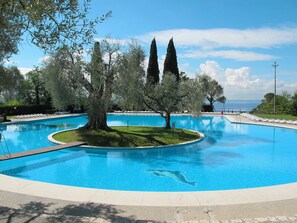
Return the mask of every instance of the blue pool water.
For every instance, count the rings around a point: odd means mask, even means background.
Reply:
[[[176,122],[176,127],[197,130],[204,133],[206,137],[203,141],[188,145],[159,149],[131,150],[86,149],[76,148],[64,150],[6,161],[0,162],[0,173],[16,177],[32,180],[83,187],[117,190],[148,191],[193,191],[222,190],[257,187],[297,182],[297,131],[288,129],[253,125],[233,124],[222,117],[202,117],[198,119],[188,116],[173,116],[171,121]],[[49,120],[16,125],[0,125],[0,130],[4,135],[11,152],[15,152],[34,149],[53,145],[47,139],[48,134],[62,129],[73,128],[84,125],[87,120],[85,115],[73,118]],[[156,116],[108,115],[109,126],[124,125],[139,125],[164,126],[164,121],[161,117]]]

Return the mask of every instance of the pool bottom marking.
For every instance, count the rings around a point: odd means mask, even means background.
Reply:
[[[156,176],[165,177],[169,177],[177,181],[178,182],[191,185],[192,186],[196,186],[196,182],[192,181],[192,182],[187,180],[185,176],[179,171],[162,170],[147,170],[145,171],[154,174]]]

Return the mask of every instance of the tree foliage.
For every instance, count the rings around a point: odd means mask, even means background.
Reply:
[[[178,66],[177,59],[176,50],[174,45],[173,38],[171,38],[168,44],[166,57],[165,57],[163,73],[163,78],[168,73],[169,73],[175,76],[178,82],[180,79]]]
[[[115,85],[116,87],[117,101],[120,107],[125,110],[142,110],[144,107],[142,101],[142,89],[143,91],[145,73],[144,68],[145,53],[143,48],[135,42],[131,42],[128,46],[127,51],[122,53],[118,60],[118,73]]]
[[[90,44],[93,40],[94,28],[97,23],[102,21],[111,15],[111,11],[101,17],[94,20],[89,20],[87,16],[89,12],[89,6],[90,0],[83,0],[81,5],[78,0],[45,0],[41,1],[37,0],[2,0],[0,6],[0,61],[11,56],[11,54],[17,53],[19,44],[24,34],[28,34],[31,38],[31,42],[47,52],[55,52],[65,45],[68,45],[73,51],[82,51],[86,45]]]
[[[78,106],[83,105],[85,100],[86,94],[82,87],[80,80],[80,76],[83,72],[82,68],[84,64],[81,60],[80,56],[70,51],[68,47],[64,47],[50,57],[45,63],[44,70],[43,69],[45,80],[45,86],[47,90],[51,94],[53,105],[56,108],[60,110],[65,110],[69,106]]]
[[[281,95],[276,95],[276,114],[294,114],[293,104],[294,102],[294,95],[291,100],[291,96],[286,92],[285,92]],[[262,101],[260,105],[259,105],[254,109],[253,109],[252,113],[272,114],[274,114],[274,94],[272,93],[267,93]]]
[[[9,67],[5,67],[1,65],[0,66],[0,81],[1,79],[0,86],[0,101],[5,102],[16,99],[17,100],[21,100],[24,92],[25,87],[24,84],[24,78],[21,74],[18,68],[14,66]]]
[[[223,87],[215,80],[208,75],[206,74],[202,74],[198,76],[198,78],[200,83],[203,91],[205,95],[205,99],[209,102],[213,112],[214,102],[219,101],[225,101],[226,99],[223,95]]]
[[[35,105],[47,105],[51,104],[51,98],[50,93],[46,90],[45,85],[45,79],[43,70],[37,67],[35,69],[31,71],[26,74],[24,100],[26,104]]]
[[[90,129],[108,129],[107,120],[107,112],[111,104],[111,101],[113,89],[113,84],[116,71],[116,59],[119,52],[119,45],[117,42],[113,42],[109,39],[106,39],[101,42],[101,46],[98,41],[94,45],[92,56],[90,64],[86,67],[86,73],[80,73],[81,82],[88,95],[87,104],[88,102],[88,122],[86,127]],[[107,60],[103,60],[104,57]]]
[[[47,74],[46,76],[47,88],[50,91],[53,98],[53,105],[57,108],[62,109],[69,105],[83,105],[87,107],[88,121],[85,128],[96,129],[108,129],[106,114],[109,108],[112,95],[114,78],[116,71],[116,59],[119,52],[119,44],[107,39],[100,42],[95,42],[90,62],[85,62],[82,55],[72,51],[67,46],[61,49],[49,59],[45,67]]]
[[[297,90],[291,98],[292,104],[292,114],[296,116],[297,116]]]
[[[152,41],[150,50],[150,54],[149,59],[147,71],[147,78],[146,83],[155,84],[159,83],[160,80],[159,75],[160,71],[159,70],[158,60],[157,49],[155,37]]]
[[[201,93],[201,89],[199,84],[196,80],[178,81],[174,74],[167,73],[167,75],[164,75],[161,83],[154,85],[146,86],[143,99],[146,106],[151,110],[160,114],[164,118],[166,123],[165,128],[171,129],[171,113],[175,112],[187,110],[192,113],[199,115],[201,108],[203,98]]]

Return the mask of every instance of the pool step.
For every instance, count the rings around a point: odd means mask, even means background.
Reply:
[[[0,161],[1,161],[18,158],[22,157],[35,155],[49,152],[54,151],[60,150],[68,148],[73,147],[84,145],[86,144],[85,142],[77,141],[73,142],[54,146],[43,148],[38,149],[34,150],[26,151],[17,153],[7,154],[9,155],[0,156]]]

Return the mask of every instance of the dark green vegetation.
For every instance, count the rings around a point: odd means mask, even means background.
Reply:
[[[213,112],[214,110],[214,103],[217,101],[221,103],[225,103],[227,97],[223,96],[223,88],[217,81],[206,74],[203,74],[199,76],[199,80],[201,84],[202,88],[203,91],[206,95],[205,99],[209,102],[209,109],[204,110],[207,111]],[[208,106],[204,106],[205,109]]]
[[[283,115],[279,114],[273,115],[275,114],[256,114],[256,116],[263,118],[269,119],[273,119],[288,120],[297,120],[297,116],[289,115],[285,115],[285,114]]]
[[[180,79],[180,76],[178,67],[176,51],[173,40],[173,38],[171,38],[168,44],[167,51],[167,52],[164,63],[163,76],[169,73],[175,75],[177,81],[181,80]]]
[[[285,92],[281,95],[276,95],[276,115],[280,115],[297,116],[297,91],[293,96]],[[274,115],[274,95],[273,93],[269,93],[264,96],[264,98],[261,104],[259,105],[254,109],[253,109],[252,113],[256,115],[261,114],[270,115]],[[272,117],[276,119],[276,116]],[[279,118],[282,119],[286,119],[284,118]]]
[[[150,51],[149,61],[147,71],[147,78],[146,83],[149,84],[155,84],[159,83],[159,72],[160,74],[158,63],[157,49],[155,37],[152,41]]]
[[[84,128],[81,128],[77,130],[73,130],[56,134],[53,139],[64,142],[79,141],[83,141],[90,145],[98,146],[117,147],[128,147],[151,146],[159,146],[172,144],[176,144],[180,143],[194,140],[199,138],[199,135],[196,133],[191,131],[180,129],[166,129],[159,127],[123,127],[114,127],[108,130],[92,130]]]

